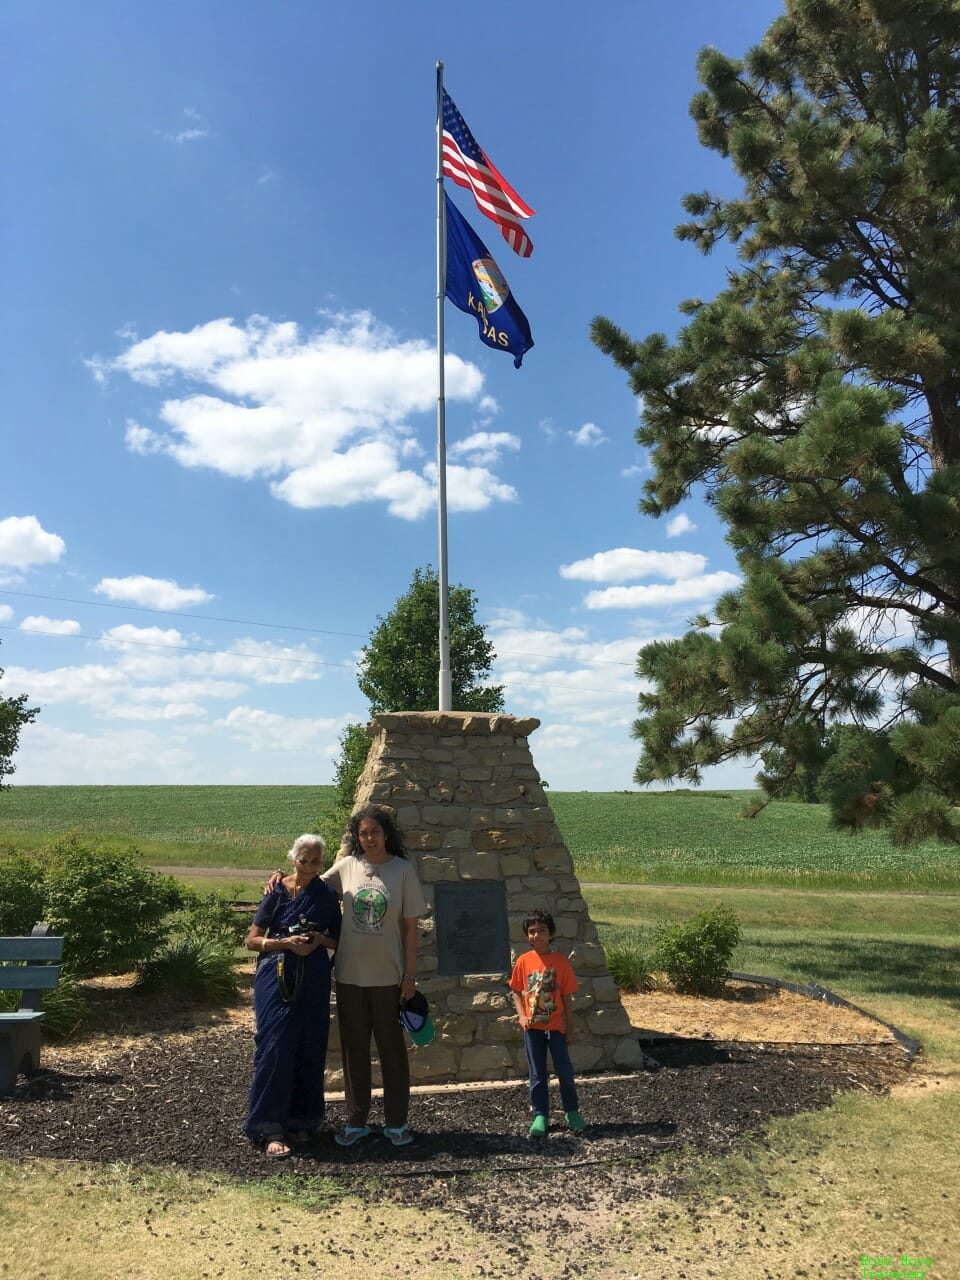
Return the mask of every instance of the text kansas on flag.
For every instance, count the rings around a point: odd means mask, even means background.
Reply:
[[[447,240],[446,296],[458,309],[477,316],[480,340],[494,349],[508,351],[514,355],[514,366],[519,369],[525,353],[534,345],[527,319],[515,300],[503,275],[484,244],[459,212],[445,192]]]

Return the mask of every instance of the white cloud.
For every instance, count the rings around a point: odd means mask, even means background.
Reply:
[[[0,564],[23,568],[33,564],[44,564],[58,561],[67,546],[62,538],[44,530],[34,515],[22,517],[11,516],[0,521]]]
[[[106,648],[113,649],[129,644],[152,645],[174,648],[185,648],[187,643],[183,634],[175,628],[147,627],[138,627],[133,624],[122,624],[103,632],[100,643]]]
[[[9,606],[4,604],[0,604],[0,623],[4,623],[10,621],[14,615],[13,609]]]
[[[148,387],[181,384],[160,406],[158,430],[127,420],[126,447],[141,455],[164,453],[186,467],[207,467],[237,478],[269,477],[273,496],[300,508],[349,505],[371,501],[384,501],[393,515],[413,520],[431,508],[426,472],[405,468],[401,460],[423,455],[407,419],[433,410],[436,392],[436,357],[432,343],[419,339],[403,340],[365,312],[326,317],[326,327],[307,334],[295,324],[253,315],[242,326],[229,318],[216,319],[184,332],[161,331],[131,344],[115,359],[93,358],[87,363],[99,381],[119,372]],[[482,394],[483,376],[477,366],[448,353],[445,364],[447,398],[476,403],[480,414],[488,417],[497,407],[493,398]],[[465,499],[460,509],[477,510],[493,501],[513,501],[516,492],[496,479],[478,475],[464,478]],[[508,433],[489,433],[488,452],[510,447]],[[470,456],[477,462],[489,461],[478,444]]]
[[[521,446],[520,438],[512,433],[504,432],[492,432],[480,431],[452,444],[447,452],[448,459],[454,459],[467,457],[471,462],[479,464],[492,464],[497,462],[504,450],[518,451]]]
[[[913,619],[904,610],[870,608],[861,606],[847,611],[840,620],[839,625],[849,627],[861,642],[883,647],[905,641],[912,642],[915,638]],[[914,602],[923,607],[932,607],[932,598],[918,594]]]
[[[172,133],[168,132],[163,134],[164,138],[177,144],[199,141],[210,136],[210,131],[206,126],[202,116],[194,108],[188,107],[182,112],[190,123],[183,129]]]
[[[667,536],[672,538],[696,531],[698,526],[684,513],[679,513],[668,521],[666,528]]]
[[[26,693],[31,700],[44,704],[75,703],[101,710],[106,709],[119,691],[125,689],[129,678],[121,671],[104,665],[89,664],[43,671],[10,666],[5,671],[4,689],[16,693]]]
[[[128,601],[151,608],[163,610],[178,610],[190,605],[201,604],[214,599],[213,595],[198,587],[181,588],[175,580],[153,578],[143,575],[134,575],[123,578],[103,578],[93,590],[115,601]]]
[[[606,441],[607,437],[595,423],[587,423],[575,431],[569,431],[569,435],[576,445],[582,447],[594,447]]]
[[[486,468],[474,466],[447,465],[447,507],[452,512],[478,511],[485,509],[495,501],[514,502],[519,499],[515,488],[498,480],[496,476]],[[435,505],[436,465],[430,462],[424,469],[424,473],[430,484],[431,503]]]
[[[81,628],[79,621],[65,619],[52,619],[42,615],[31,615],[26,617],[21,621],[19,630],[24,631],[66,636],[80,634]]]
[[[127,675],[140,679],[211,677],[220,680],[239,679],[259,685],[282,685],[322,679],[322,664],[307,645],[286,646],[245,638],[232,642],[228,651],[198,650],[190,648],[194,641],[174,628],[145,627],[123,624],[103,633],[100,643],[107,649],[121,649],[120,666]]]
[[[119,719],[153,721],[163,721],[202,720],[206,718],[206,711],[201,705],[194,703],[171,703],[155,706],[149,703],[132,702],[114,705],[108,712],[108,719]]]
[[[216,727],[225,729],[242,741],[248,750],[260,752],[271,751],[298,752],[308,749],[316,752],[332,749],[336,744],[339,733],[343,726],[342,718],[301,718],[289,717],[246,706],[239,706],[232,709],[226,717],[216,723]]]
[[[724,571],[681,579],[672,583],[650,586],[618,586],[588,593],[584,602],[588,609],[635,608],[647,608],[693,602],[706,602],[714,599],[723,592],[731,590],[740,585],[741,579],[735,574]]]
[[[631,548],[619,548],[608,551],[599,552],[590,557],[559,567],[562,578],[600,582],[621,582],[644,577],[679,578],[693,578],[703,573],[707,563],[706,557],[696,553],[647,551]]]
[[[140,425],[134,419],[128,419],[126,424],[124,440],[127,447],[131,452],[144,456],[164,452],[164,445],[163,438],[151,430]]]
[[[134,728],[96,733],[70,731],[45,723],[42,715],[35,724],[25,727],[16,759],[18,783],[40,785],[62,783],[65,777],[74,785],[137,782],[145,776],[153,783],[181,783],[184,778],[212,780],[204,772],[205,762],[195,756],[180,743],[161,737],[149,729]]]

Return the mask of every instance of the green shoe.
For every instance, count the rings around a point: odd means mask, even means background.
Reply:
[[[586,1123],[579,1111],[574,1110],[565,1113],[565,1117],[568,1127],[573,1131],[583,1131],[586,1127]]]
[[[539,1138],[546,1137],[548,1132],[548,1120],[546,1115],[536,1114],[530,1127],[529,1134],[532,1137]]]

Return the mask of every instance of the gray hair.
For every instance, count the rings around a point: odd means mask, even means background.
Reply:
[[[325,857],[326,849],[326,844],[322,837],[316,834],[306,833],[298,837],[287,854],[287,859],[293,864],[299,852],[306,847],[319,847],[320,855]]]

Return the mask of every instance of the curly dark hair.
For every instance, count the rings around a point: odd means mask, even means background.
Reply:
[[[363,853],[359,840],[359,824],[366,819],[372,819],[380,825],[384,833],[386,851],[391,855],[402,858],[408,857],[393,813],[387,808],[375,805],[367,805],[354,813],[350,818],[344,833],[343,842],[348,854],[362,857]]]

